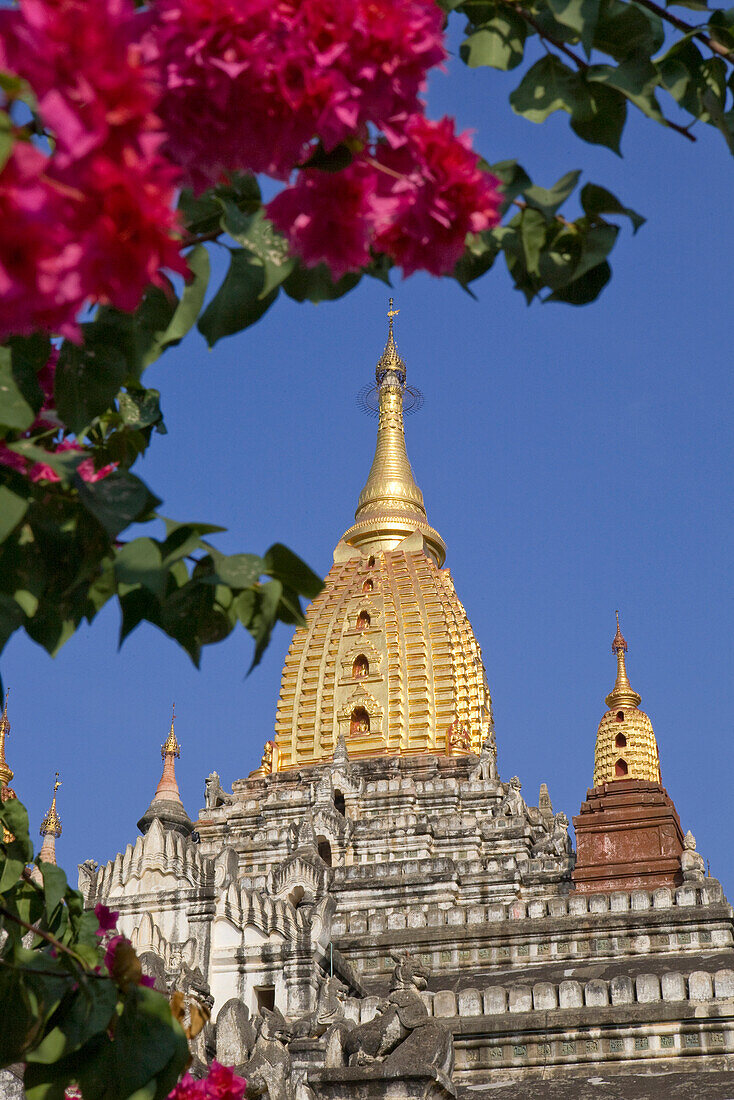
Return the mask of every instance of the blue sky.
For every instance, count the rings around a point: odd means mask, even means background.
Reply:
[[[614,280],[592,306],[526,305],[501,264],[477,285],[478,303],[452,284],[421,276],[396,281],[397,339],[411,381],[425,393],[425,406],[407,425],[409,455],[432,522],[448,545],[447,561],[482,648],[495,711],[501,775],[520,775],[527,800],[536,804],[539,783],[547,781],[555,809],[576,814],[592,778],[595,732],[616,672],[610,645],[618,606],[629,645],[628,672],[657,733],[664,783],[717,878],[734,895],[730,814],[732,753],[732,438],[730,161],[717,133],[699,126],[696,146],[646,120],[631,118],[623,142],[624,159],[578,142],[562,114],[540,127],[512,115],[505,99],[519,76],[466,71],[455,57],[431,86],[431,111],[454,114],[489,161],[517,157],[537,183],[548,186],[569,169],[579,167],[649,219],[634,239],[626,225],[612,259]],[[209,351],[196,333],[150,368],[149,384],[159,386],[169,435],[157,439],[138,471],[164,500],[165,515],[224,524],[223,549],[261,552],[274,541],[284,541],[324,575],[341,532],[348,528],[373,455],[375,422],[359,412],[354,395],[370,379],[385,340],[386,287],[367,281],[344,300],[315,307],[281,299],[257,326]],[[117,653],[118,612],[111,606],[52,660],[25,637],[15,637],[3,657],[3,679],[11,687],[8,759],[36,827],[50,800],[54,770],[61,770],[59,860],[75,879],[75,864],[88,856],[104,862],[131,841],[156,786],[173,700],[182,752],[177,775],[190,816],[203,804],[203,778],[215,768],[227,785],[256,767],[272,728],[288,630],[280,626],[260,668],[245,680],[252,644],[243,634],[205,652],[201,672],[153,627],[141,627]]]

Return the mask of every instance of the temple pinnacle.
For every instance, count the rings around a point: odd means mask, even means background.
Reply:
[[[62,824],[56,807],[57,791],[61,784],[58,771],[56,771],[52,802],[42,821],[40,828],[40,834],[44,839],[38,859],[47,863],[56,864],[55,842],[62,834]]]
[[[154,820],[158,819],[165,828],[172,828],[188,836],[191,832],[193,827],[183,805],[178,786],[175,771],[175,760],[180,757],[180,746],[175,734],[175,705],[174,703],[169,733],[165,741],[161,746],[161,755],[163,759],[163,767],[162,774],[149,807],[138,823],[141,832],[146,833]]]
[[[174,729],[175,719],[175,702],[172,709],[172,715],[170,729],[167,739],[161,747],[161,754],[164,761],[167,755],[171,755],[180,758],[180,747],[176,737]]]
[[[626,671],[625,654],[629,648],[621,632],[619,620],[619,610],[615,611],[617,628],[612,644],[612,651],[617,657],[617,675],[614,689],[606,698],[606,704],[610,709],[620,705],[638,707],[641,701],[641,697],[631,687]]]
[[[8,706],[9,688],[5,696],[3,711],[0,720],[0,787],[2,790],[2,800],[5,801],[9,798],[15,797],[15,793],[8,787],[9,782],[13,779],[14,773],[7,763],[5,753],[5,748],[6,740],[10,732],[10,725],[7,712]]]
[[[436,531],[429,526],[422,494],[414,479],[406,449],[403,414],[403,400],[406,389],[406,366],[398,351],[394,334],[394,320],[398,313],[391,297],[389,301],[387,342],[375,369],[379,416],[375,455],[365,486],[360,494],[354,524],[344,535],[344,540],[366,552],[393,550],[417,530],[422,535],[426,550],[440,566],[445,558],[445,545]]]

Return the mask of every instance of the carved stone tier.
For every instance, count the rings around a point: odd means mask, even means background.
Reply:
[[[309,1074],[309,1082],[322,1100],[455,1100],[456,1091],[450,1079],[438,1070],[427,1067],[418,1067],[414,1069],[404,1066],[389,1068],[381,1064],[361,1067],[329,1068]]]
[[[675,805],[661,784],[638,779],[627,779],[603,783],[587,792],[587,798],[573,822],[577,840],[577,857],[573,880],[577,891],[593,893],[678,886],[683,881],[680,859],[684,846],[684,838]]]

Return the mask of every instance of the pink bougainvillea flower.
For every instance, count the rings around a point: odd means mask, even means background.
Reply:
[[[214,1060],[211,1066],[208,1076],[199,1080],[194,1080],[190,1074],[185,1074],[169,1095],[168,1100],[242,1100],[247,1083],[245,1079],[235,1075],[233,1068],[225,1066]]]
[[[123,934],[118,934],[110,939],[107,944],[104,957],[104,964],[110,974],[113,971],[115,956],[119,947],[123,944],[129,942]]]
[[[464,251],[466,235],[470,232],[477,233],[498,224],[500,199],[497,179],[480,168],[478,155],[472,150],[469,135],[455,135],[453,119],[447,118],[435,122],[417,114],[406,127],[406,142],[397,149],[382,144],[377,150],[376,159],[387,170],[387,174],[378,173],[379,191],[395,200],[395,204],[375,235],[375,248],[388,254],[402,269],[406,276],[420,268],[438,276],[450,272]]]
[[[363,161],[355,161],[351,166],[337,173],[314,170],[302,170],[293,185],[281,191],[267,206],[267,214],[277,228],[286,235],[293,250],[310,266],[324,261],[337,279],[348,272],[359,270],[370,261],[370,241],[375,220],[376,202],[376,170]]]
[[[0,10],[0,60],[5,68],[27,80],[38,98],[40,118],[54,139],[49,157],[26,141],[18,141],[0,176],[0,337],[43,330],[79,339],[76,315],[89,303],[108,303],[125,310],[135,309],[148,283],[162,283],[161,266],[185,274],[188,268],[180,255],[179,222],[174,209],[179,173],[161,154],[162,127],[153,110],[158,97],[157,68],[144,60],[138,40],[151,15],[137,13],[131,0],[21,0],[19,10]]]
[[[96,934],[101,937],[108,932],[115,930],[119,912],[112,910],[102,903],[98,903],[95,907],[94,911],[99,925]]]
[[[198,189],[220,181],[223,171],[250,170],[284,178],[307,157],[310,143],[319,138],[328,149],[372,124],[388,133],[399,133],[402,123],[419,108],[417,97],[429,70],[444,59],[441,9],[431,0],[298,0],[159,0],[145,47],[147,60],[159,62],[164,91],[157,109],[168,135],[166,149],[171,159],[183,168],[188,183]]]
[[[74,319],[85,299],[79,268],[82,250],[70,227],[71,202],[69,197],[48,175],[49,158],[28,142],[17,141],[0,175],[0,340],[11,334],[27,335],[37,329],[56,331],[66,336],[77,332]]]

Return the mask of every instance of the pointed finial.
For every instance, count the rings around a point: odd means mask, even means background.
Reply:
[[[612,643],[612,652],[616,654],[621,650],[626,653],[628,650],[628,645],[621,632],[619,617],[619,610],[615,610],[616,622],[617,627],[615,636]]]
[[[60,838],[62,831],[62,824],[56,808],[57,791],[61,784],[58,770],[55,774],[55,780],[53,792],[52,804],[44,817],[40,829],[40,835],[45,837],[52,836],[55,838]]]
[[[617,629],[612,644],[612,652],[617,656],[617,675],[614,689],[606,698],[607,706],[611,709],[619,705],[637,707],[641,701],[641,697],[631,687],[626,670],[625,654],[628,649],[627,642],[622,634],[619,619],[619,610],[615,611]]]
[[[180,747],[176,737],[174,729],[175,723],[175,702],[173,706],[170,730],[167,739],[161,747],[161,754],[163,759],[169,755],[180,758]]]
[[[393,298],[390,298],[387,315],[389,324],[388,338],[382,354],[376,366],[375,375],[378,385],[382,389],[383,383],[390,388],[397,388],[401,393],[405,390],[406,372],[406,366],[399,354],[394,337],[394,319],[401,311],[394,308]]]

